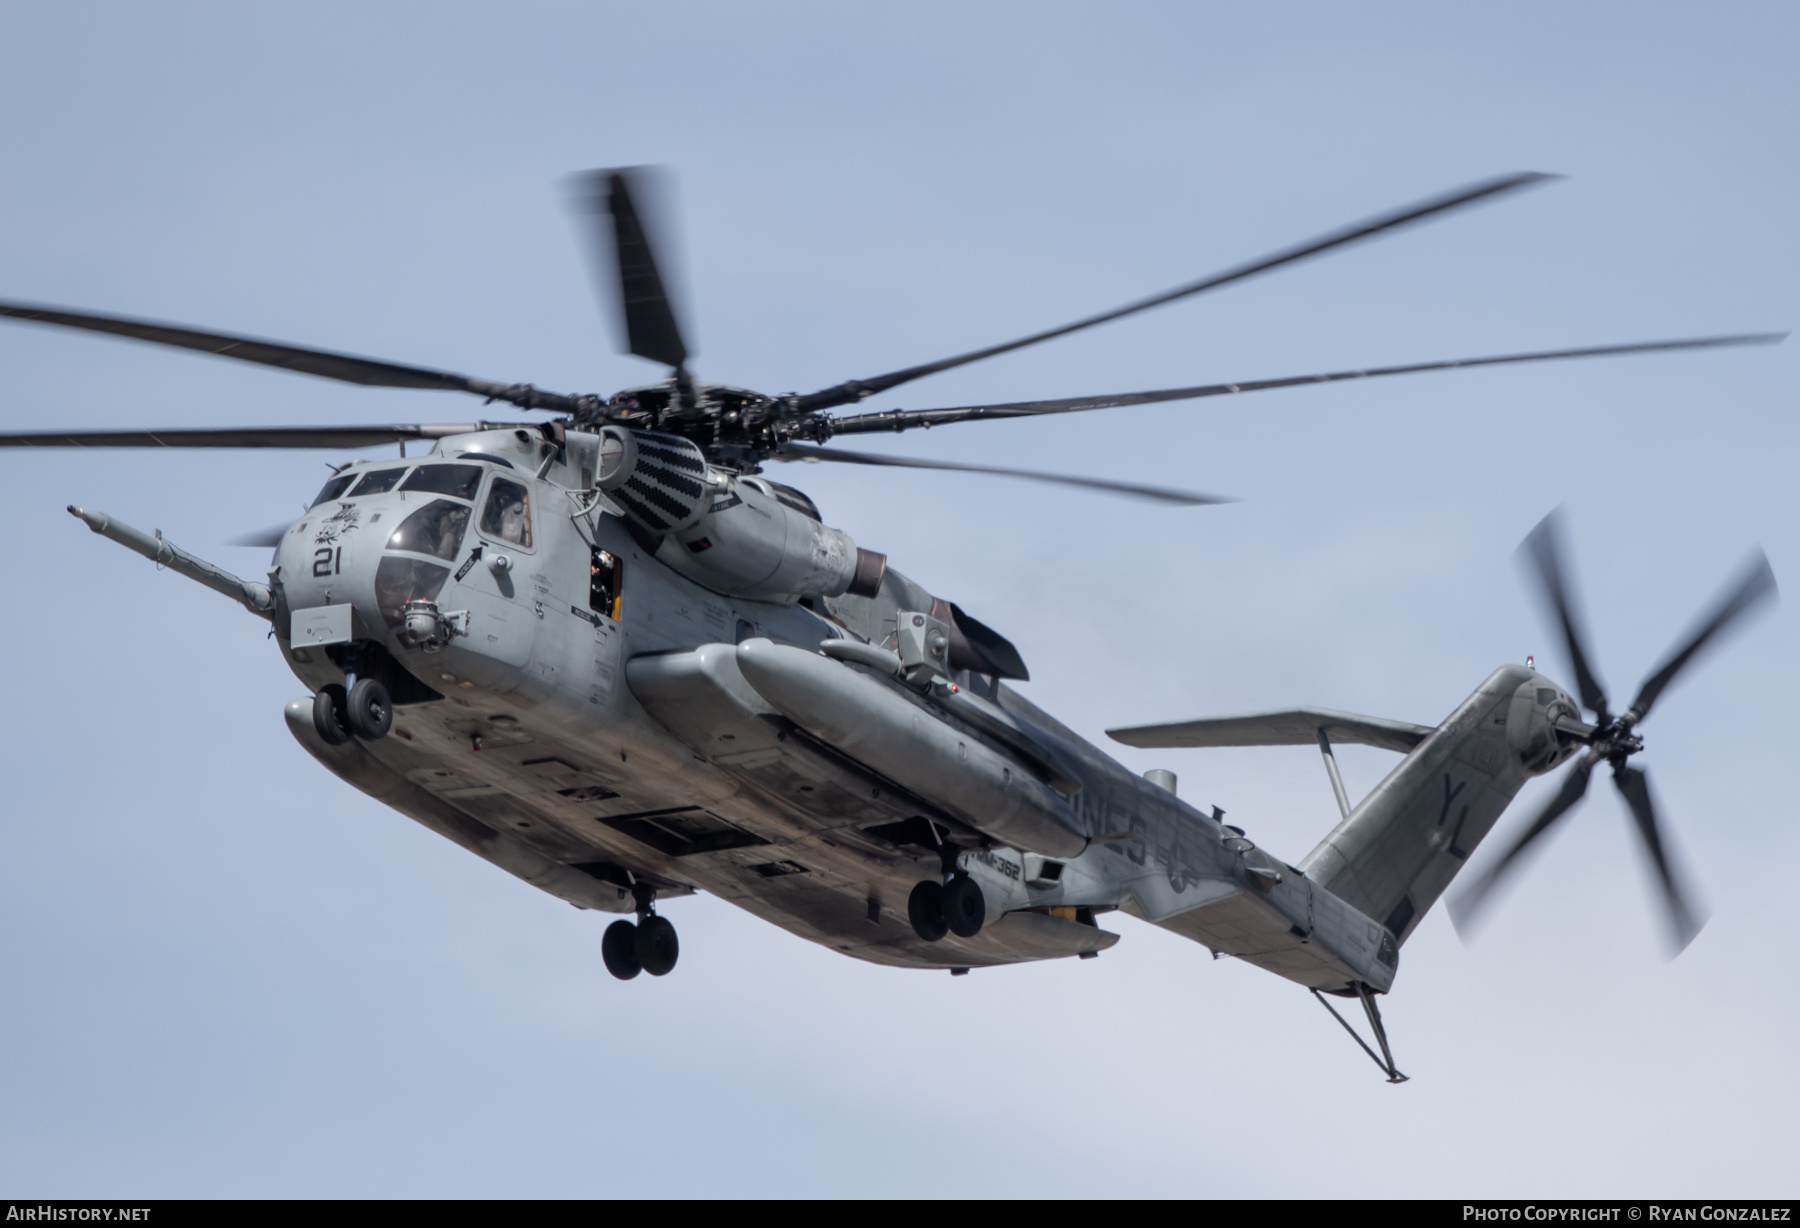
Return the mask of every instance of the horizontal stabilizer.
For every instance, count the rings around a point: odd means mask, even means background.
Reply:
[[[1335,743],[1360,743],[1407,754],[1436,729],[1432,727],[1318,708],[1300,708],[1252,714],[1113,729],[1107,735],[1128,746],[1147,748],[1231,747],[1317,744],[1320,729]]]

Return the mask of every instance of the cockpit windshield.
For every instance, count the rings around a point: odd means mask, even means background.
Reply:
[[[350,493],[352,497],[382,493],[392,490],[404,472],[404,467],[367,472]]]
[[[455,560],[473,510],[469,506],[444,499],[437,499],[409,516],[391,535],[387,544],[388,549],[434,555],[447,560]]]
[[[326,483],[310,506],[315,506],[338,498],[355,478],[355,473],[331,477]]]
[[[427,464],[413,471],[401,485],[399,490],[442,494],[472,501],[484,471],[478,465],[464,464]]]

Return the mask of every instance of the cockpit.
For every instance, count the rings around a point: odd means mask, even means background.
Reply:
[[[482,534],[506,543],[526,548],[531,547],[531,533],[528,490],[520,483],[497,477],[492,484],[480,526]]]
[[[532,549],[530,494],[527,485],[500,472],[512,467],[499,459],[473,453],[465,458],[362,469],[354,473],[335,475],[321,491],[314,504],[391,493],[429,497],[401,508],[404,518],[387,535],[375,579],[376,605],[388,627],[401,626],[407,601],[434,601],[445,585],[464,544],[478,505],[481,509],[478,523],[480,534],[497,544],[528,551]],[[484,502],[478,498],[484,478],[493,475]],[[468,461],[498,462],[485,465]]]
[[[437,493],[472,501],[485,471],[480,464],[435,462],[413,466],[402,465],[364,470],[336,475],[327,481],[309,507],[333,500],[385,493],[397,489],[404,492]],[[511,464],[502,458],[469,452],[466,459],[483,461],[510,469]]]

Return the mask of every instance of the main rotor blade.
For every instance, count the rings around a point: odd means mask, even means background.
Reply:
[[[1520,547],[1520,555],[1529,557],[1534,564],[1541,586],[1541,596],[1560,629],[1576,676],[1581,703],[1597,716],[1596,724],[1607,725],[1609,717],[1605,692],[1590,666],[1585,637],[1573,607],[1560,545],[1560,508],[1548,514],[1530,533]]]
[[[853,380],[798,398],[796,408],[806,413],[851,403],[910,381],[1066,335],[1223,286],[1462,207],[1551,180],[1557,177],[1526,171],[1486,180],[1377,216],[1174,289],[1062,326],[1029,335],[1020,339],[863,380]]]
[[[1581,801],[1587,790],[1596,761],[1592,755],[1584,755],[1564,777],[1559,790],[1534,821],[1494,863],[1466,890],[1458,894],[1449,905],[1452,920],[1460,931],[1464,930],[1480,911],[1495,886],[1524,851]]]
[[[897,410],[857,415],[828,421],[831,435],[905,430],[914,427],[930,427],[970,420],[1012,418],[1085,411],[1432,371],[1662,351],[1705,349],[1779,343],[1787,333],[1733,335],[1512,354],[1352,370],[1288,377],[1099,396],[918,410]]]
[[[787,461],[819,461],[859,465],[952,471],[1002,476],[1069,486],[1152,501],[1189,506],[1235,503],[1234,499],[1169,488],[1019,469],[879,455],[790,443],[782,446],[772,459]]]
[[[591,205],[595,214],[611,214],[611,247],[616,257],[615,269],[601,272],[603,282],[609,272],[616,276],[620,307],[626,333],[626,349],[632,354],[665,364],[683,373],[689,352],[682,337],[649,234],[642,220],[638,199],[645,197],[647,168],[622,168],[587,175]]]
[[[536,423],[480,423],[445,425],[398,425],[376,426],[224,428],[153,431],[111,431],[39,433],[0,433],[0,447],[164,448],[223,448],[344,449],[417,440],[432,440],[489,429],[534,428]]]
[[[227,546],[242,547],[273,548],[279,545],[291,525],[289,522],[241,535],[228,541]]]
[[[1636,826],[1653,863],[1666,907],[1677,954],[1690,944],[1703,924],[1686,901],[1673,866],[1669,848],[1665,846],[1646,773],[1625,764],[1615,768],[1614,781],[1632,812]]]
[[[529,385],[505,385],[456,374],[235,335],[193,329],[172,324],[64,310],[60,308],[0,300],[0,317],[113,335],[368,386],[458,391],[509,402],[522,408],[573,412],[578,406],[575,398],[538,390]]]
[[[1745,567],[1743,576],[1726,590],[1707,619],[1681,648],[1671,653],[1666,662],[1643,683],[1629,710],[1632,723],[1643,719],[1666,687],[1713,639],[1764,600],[1778,596],[1776,581],[1765,554],[1758,547]]]

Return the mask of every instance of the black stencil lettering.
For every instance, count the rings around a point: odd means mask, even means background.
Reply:
[[[1446,773],[1444,780],[1445,796],[1437,825],[1442,826],[1446,821],[1451,805],[1455,799],[1466,786],[1467,781],[1457,784],[1453,788],[1450,776]]]

